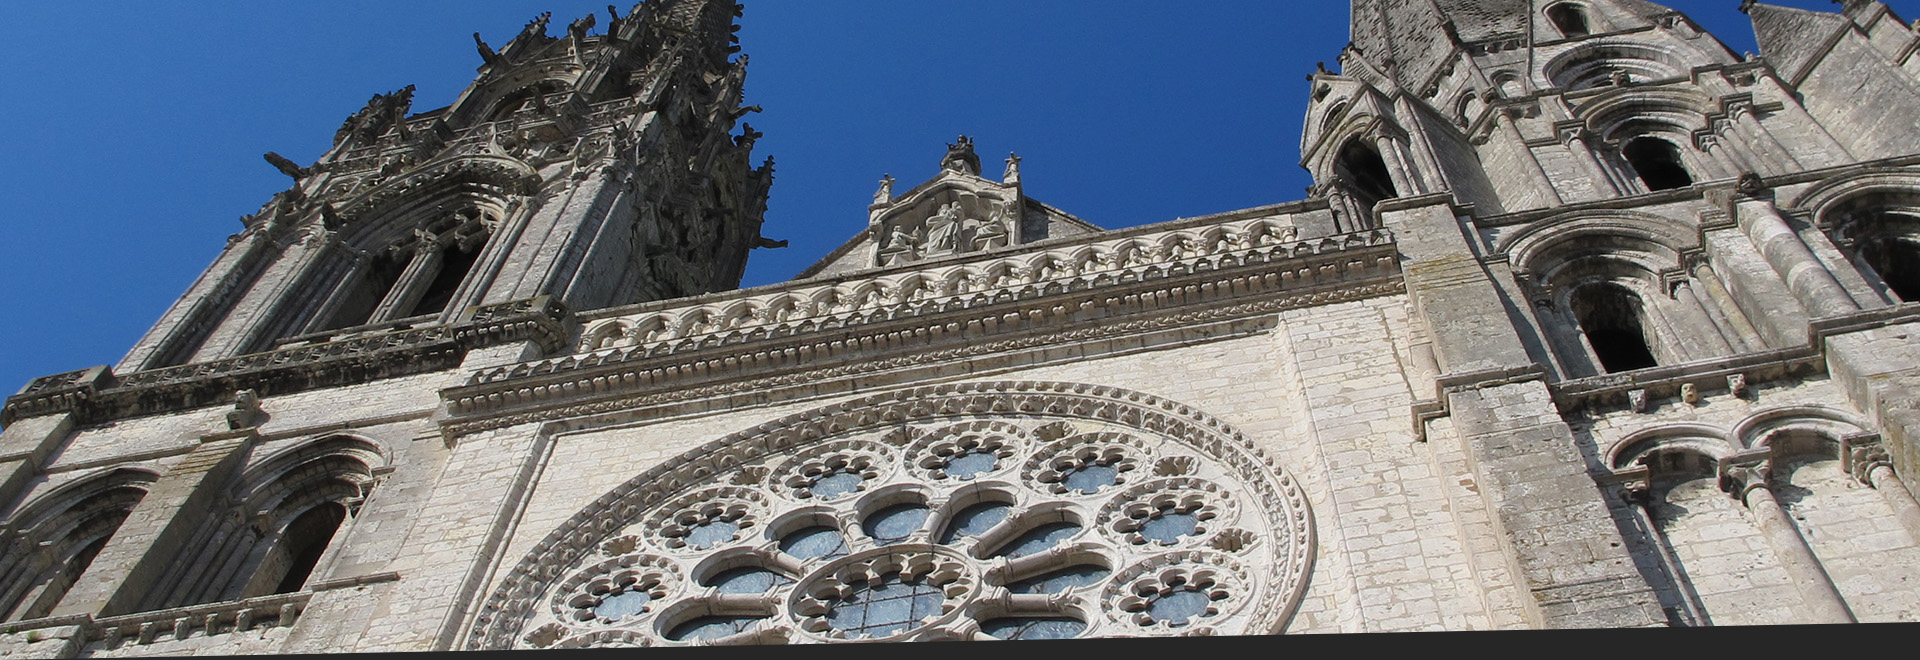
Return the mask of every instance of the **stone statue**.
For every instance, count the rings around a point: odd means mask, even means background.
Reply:
[[[1022,159],[1014,153],[1010,153],[1006,161],[1006,167],[1003,177],[1003,182],[1009,184],[1018,183],[1020,178],[1020,172],[1019,167]]]
[[[959,250],[958,239],[965,221],[960,202],[957,201],[942,207],[928,222],[927,237],[923,246],[926,252],[931,253],[953,252]]]
[[[991,213],[987,219],[976,231],[971,241],[971,250],[984,250],[1005,246],[1009,244],[1011,222],[1008,211],[1008,205],[1003,204],[996,207]]]
[[[948,151],[942,161],[942,170],[959,172],[978,176],[980,169],[980,161],[974,150],[974,142],[969,136],[961,135],[956,143],[948,144]]]
[[[874,201],[875,204],[882,204],[888,202],[892,199],[892,190],[895,179],[888,174],[881,179],[879,189],[875,192]]]

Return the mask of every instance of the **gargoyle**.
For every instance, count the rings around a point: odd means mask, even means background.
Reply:
[[[574,21],[569,25],[568,30],[569,35],[576,43],[584,40],[587,36],[587,32],[597,24],[597,18],[595,14],[590,14],[582,18]]]
[[[479,32],[474,32],[473,38],[477,46],[478,51],[487,65],[498,65],[504,63],[504,58],[486,43]]]
[[[270,151],[264,154],[265,160],[271,164],[281,172],[297,181],[308,177],[315,173],[316,168],[299,166],[292,161],[274,152]]]

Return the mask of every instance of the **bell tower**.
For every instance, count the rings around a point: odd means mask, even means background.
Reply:
[[[1763,64],[1738,56],[1680,12],[1643,0],[1357,0],[1353,4],[1353,41],[1340,57],[1340,73],[1323,69],[1311,76],[1313,92],[1302,144],[1303,165],[1315,174],[1314,195],[1327,197],[1361,218],[1379,199],[1446,191],[1487,215],[1622,198],[1732,178],[1748,172],[1769,176],[1850,162],[1851,154]]]
[[[771,181],[771,161],[755,166],[750,155],[758,133],[737,121],[758,108],[741,106],[747,57],[734,57],[739,4],[731,0],[648,0],[626,14],[586,15],[556,31],[545,13],[497,48],[476,32],[479,74],[451,106],[421,112],[413,108],[413,87],[375,96],[336,131],[332,147],[313,164],[301,164],[269,152],[266,161],[290,177],[292,185],[250,216],[216,261],[115,368],[127,372],[195,363],[394,330],[454,323],[469,309],[543,297],[578,311],[736,288],[750,248],[774,245],[758,235]]]

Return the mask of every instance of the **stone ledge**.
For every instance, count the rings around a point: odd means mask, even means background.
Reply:
[[[19,419],[71,411],[81,423],[96,423],[129,417],[232,403],[235,392],[246,389],[268,396],[456,368],[468,350],[518,341],[534,341],[547,351],[561,350],[570,334],[566,325],[569,311],[556,301],[543,297],[467,309],[452,325],[402,329],[201,363],[137,372],[118,377],[104,366],[36,379],[0,408],[0,426]]]

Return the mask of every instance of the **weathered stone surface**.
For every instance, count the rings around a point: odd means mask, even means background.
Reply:
[[[411,89],[374,97],[314,165],[267,159],[294,179],[119,364],[39,378],[6,402],[0,454],[0,656],[14,658],[391,651],[1091,635],[1320,633],[1916,620],[1920,607],[1913,472],[1920,464],[1920,224],[1920,64],[1913,32],[1879,2],[1849,2],[1839,15],[1752,6],[1766,58],[1733,59],[1683,17],[1641,0],[1589,0],[1529,22],[1518,2],[1355,2],[1355,45],[1314,82],[1301,158],[1316,180],[1309,199],[1108,232],[1027,197],[1017,158],[993,181],[962,137],[923,186],[881,185],[867,231],[788,284],[735,291],[764,210],[771,169],[747,161],[758,132],[736,127],[745,59],[729,56],[733,1],[662,0],[609,19],[581,19],[554,37],[543,14],[506,45],[480,44],[481,76],[454,107],[410,116]],[[924,608],[850,624],[845,608],[886,588]]]

